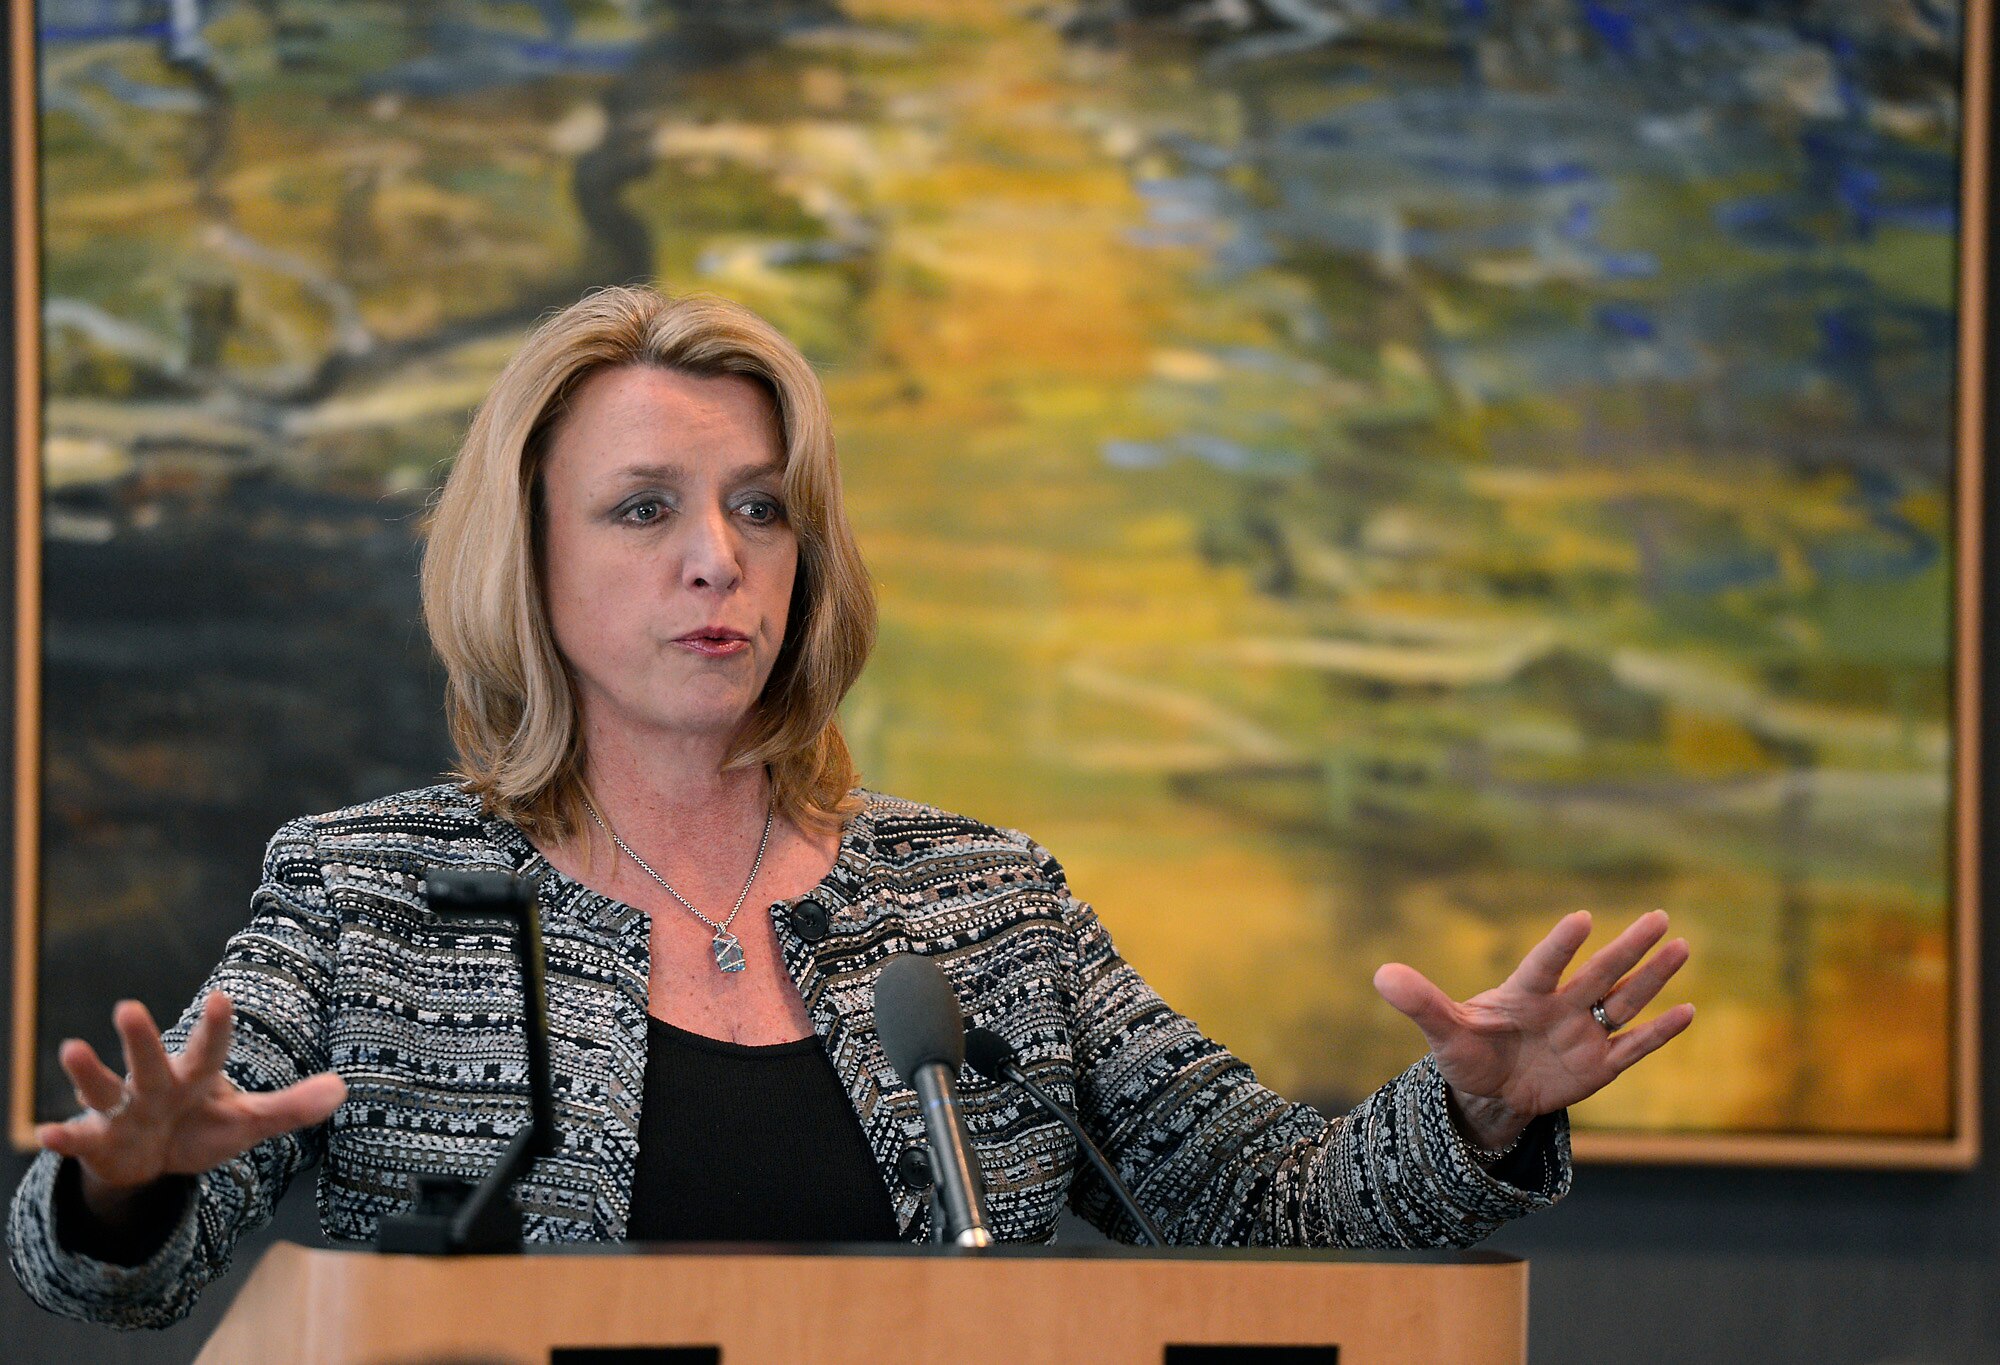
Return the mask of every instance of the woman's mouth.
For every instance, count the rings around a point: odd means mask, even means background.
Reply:
[[[705,658],[727,658],[732,654],[739,654],[750,647],[750,637],[737,630],[714,630],[691,630],[673,642]]]

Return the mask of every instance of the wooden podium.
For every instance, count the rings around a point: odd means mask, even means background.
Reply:
[[[1331,1251],[1008,1247],[979,1252],[915,1246],[595,1246],[488,1257],[423,1257],[306,1248],[282,1242],[265,1253],[200,1357],[197,1365],[666,1365],[881,1365],[885,1363],[1157,1365],[1522,1365],[1526,1357],[1527,1264],[1493,1253],[1368,1253]]]

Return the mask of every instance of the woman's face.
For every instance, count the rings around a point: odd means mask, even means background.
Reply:
[[[545,595],[557,646],[576,680],[587,721],[638,734],[731,736],[752,709],[781,649],[797,565],[798,543],[782,500],[783,452],[772,400],[757,381],[739,377],[705,377],[638,365],[601,370],[580,384],[554,433],[541,473]],[[716,632],[740,638],[724,642],[701,638]]]

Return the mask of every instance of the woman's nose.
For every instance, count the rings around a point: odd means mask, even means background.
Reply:
[[[684,581],[689,587],[734,588],[742,576],[740,548],[726,511],[718,509],[687,520],[682,571]]]

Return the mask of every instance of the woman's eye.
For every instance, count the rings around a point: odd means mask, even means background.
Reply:
[[[624,519],[641,524],[650,524],[664,515],[664,508],[658,501],[648,500],[628,507],[623,514]]]
[[[782,507],[775,501],[770,499],[755,499],[742,504],[744,510],[759,524],[768,524],[781,520],[783,513]]]

